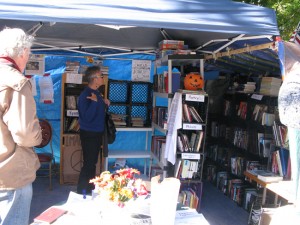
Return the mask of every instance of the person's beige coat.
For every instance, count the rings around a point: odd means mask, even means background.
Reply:
[[[36,105],[32,94],[31,85],[28,79],[22,75],[19,71],[7,65],[0,64],[0,190],[8,190],[22,187],[34,181],[36,177],[36,171],[40,165],[37,155],[34,151],[33,146],[39,145],[42,139],[41,130],[38,119],[36,115]]]

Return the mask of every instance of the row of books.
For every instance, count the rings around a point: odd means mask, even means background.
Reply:
[[[247,184],[241,179],[231,178],[228,173],[229,172],[223,171],[219,171],[216,176],[217,182],[216,180],[217,188],[220,190],[231,199],[244,208],[245,210],[250,211],[252,203],[257,199],[258,193],[256,189],[252,187],[251,187]]]
[[[274,151],[272,151],[270,159],[271,161],[271,171],[276,174],[278,174],[283,177],[287,179],[290,179],[291,175],[291,163],[289,154],[289,150],[286,149],[282,147],[279,148]]]
[[[244,169],[244,165],[245,159],[244,157],[231,157],[231,173],[238,176],[243,176]]]
[[[288,130],[286,126],[282,125],[280,125],[274,121],[272,129],[273,129],[273,134],[276,147],[277,146],[288,148]]]
[[[252,120],[259,122],[261,122],[262,121],[263,113],[267,112],[268,106],[263,104],[256,104],[254,107],[252,114]]]
[[[166,136],[165,136],[155,135],[157,136],[152,136],[152,142],[151,149],[152,153],[156,156],[160,163],[165,166],[167,165],[167,161],[165,157],[166,140]]]
[[[244,129],[239,127],[235,127],[231,125],[221,124],[215,121],[212,121],[211,124],[211,136],[214,137],[219,138],[223,138],[231,143],[237,147],[245,149],[247,149],[248,143],[248,135],[249,135],[248,131]]]
[[[84,74],[85,70],[89,67],[86,65],[80,65],[80,62],[78,61],[67,61],[66,64],[65,72],[69,73],[78,74]],[[103,61],[101,60],[93,60],[93,62],[92,63],[99,66],[103,75],[108,75],[109,73],[109,67],[103,65]]]
[[[247,102],[241,101],[239,104],[239,106],[237,112],[237,116],[241,118],[242,119],[246,119],[247,115]]]
[[[65,123],[64,129],[65,127],[65,132],[79,132],[80,127],[78,119],[78,117],[65,117],[64,123]]]
[[[188,104],[184,103],[183,104],[183,122],[189,122],[189,123],[193,122],[202,123],[204,122],[200,115],[197,111],[194,106],[189,106]]]
[[[247,149],[248,145],[248,134],[247,130],[243,129],[243,128],[236,127],[234,128],[233,145],[235,146],[243,149]]]
[[[192,160],[184,159],[179,159],[179,157],[176,161],[175,165],[175,169],[174,176],[179,179],[191,179],[195,178],[198,171],[199,163],[200,162]]]
[[[222,138],[232,143],[236,146],[244,149],[248,149],[248,151],[254,154],[258,155],[262,157],[269,157],[270,155],[271,147],[274,143],[274,135],[282,135],[279,137],[275,137],[277,140],[277,146],[281,146],[288,147],[287,133],[287,129],[283,126],[280,128],[276,127],[276,134],[275,131],[275,127],[273,124],[273,133],[262,133],[255,129],[250,129],[246,130],[238,127],[230,126],[232,125],[221,124],[216,121],[211,121],[211,136],[217,138]]]
[[[250,116],[252,120],[257,122],[263,125],[270,126],[272,126],[274,121],[276,119],[276,115],[274,114],[275,108],[273,110],[273,107],[268,107],[267,105],[263,104],[255,104],[252,108],[251,104],[250,107],[247,102],[243,101],[239,102],[238,106],[235,106],[232,101],[226,100],[225,99],[224,106],[224,115],[227,116],[232,116],[236,115],[242,119],[246,119],[247,117],[247,111],[250,110],[254,109],[253,110]],[[237,108],[237,109],[234,108],[238,107]]]
[[[201,203],[203,187],[203,183],[201,182],[198,182],[194,183],[182,183],[179,191],[178,202],[185,206],[196,209],[198,213],[201,209]]]
[[[154,108],[153,106],[152,119],[153,123],[157,124],[159,126],[164,129],[167,129],[168,110],[168,108],[167,107],[159,106],[155,106]]]
[[[153,91],[163,93],[169,93],[169,83],[168,85],[169,76],[167,71],[162,72],[164,73],[159,74],[155,74],[153,80]],[[172,88],[171,93],[175,93],[179,88],[180,90],[180,82],[181,74],[178,72],[172,72]]]
[[[208,158],[209,158],[215,162],[219,163],[218,164],[223,166],[226,167],[228,166],[229,159],[231,154],[232,154],[232,149],[230,149],[230,148],[218,145],[212,145],[208,147],[206,153]]]
[[[177,147],[180,152],[200,152],[201,147],[203,140],[203,135],[204,135],[203,131],[198,131],[190,133],[190,139],[187,134],[180,132],[178,132],[177,141]]]
[[[78,96],[73,95],[69,95],[65,97],[66,105],[66,109],[71,110],[76,110],[77,108]]]

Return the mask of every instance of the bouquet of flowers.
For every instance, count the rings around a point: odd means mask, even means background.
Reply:
[[[136,169],[131,168],[127,168],[118,170],[114,173],[110,173],[109,171],[102,172],[99,177],[94,177],[96,178],[90,180],[90,183],[93,183],[95,185],[95,189],[102,198],[103,196],[111,201],[116,202],[122,208],[128,200],[137,198],[140,196],[149,194],[143,181],[135,178],[135,174],[139,175],[141,173]]]

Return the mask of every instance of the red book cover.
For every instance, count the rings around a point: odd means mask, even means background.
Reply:
[[[38,216],[35,219],[34,217],[34,222],[41,222],[49,224],[53,223],[56,220],[68,211],[65,210],[60,208],[52,207],[43,212]]]

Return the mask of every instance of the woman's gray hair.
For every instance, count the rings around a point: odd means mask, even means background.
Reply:
[[[32,45],[34,38],[33,36],[29,35],[26,34],[22,29],[16,28],[4,28],[0,33],[0,56],[7,56],[12,58],[17,57],[23,54],[25,49],[30,49]]]

